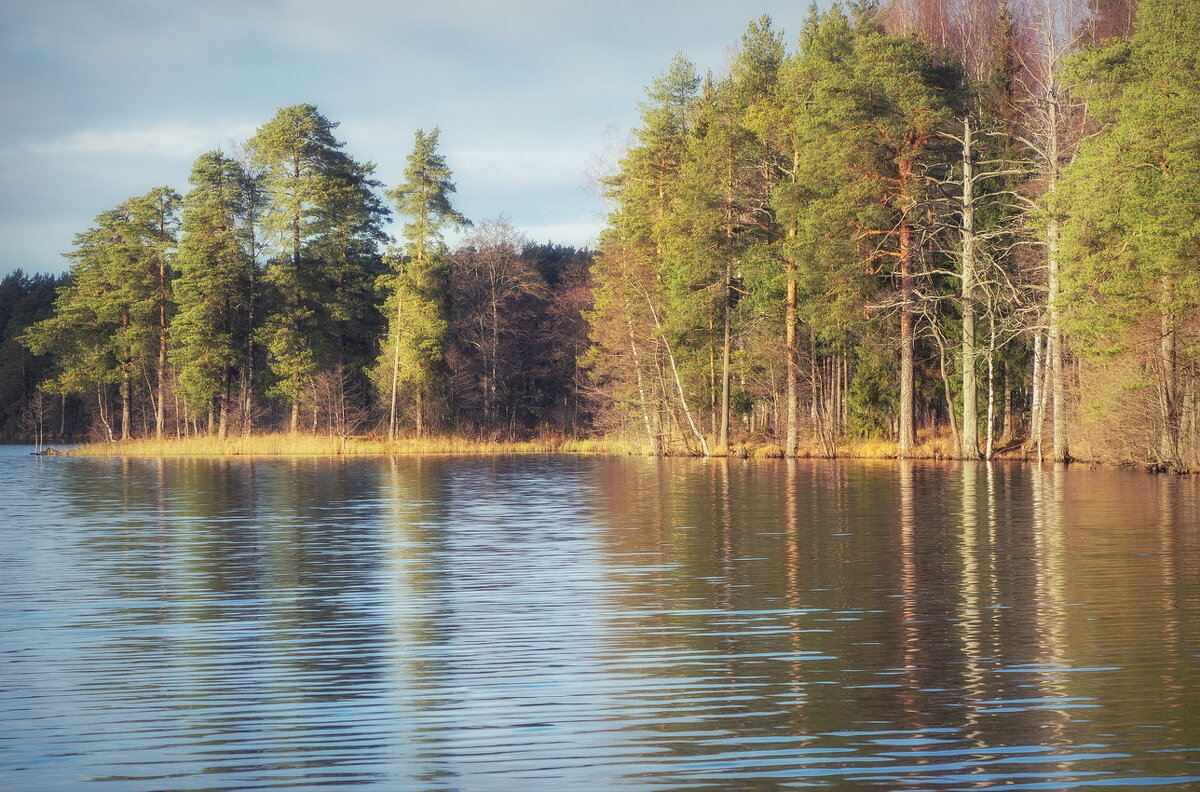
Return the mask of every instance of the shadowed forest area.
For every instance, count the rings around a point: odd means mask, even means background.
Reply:
[[[701,73],[680,52],[647,87],[639,126],[601,181],[611,214],[596,251],[533,243],[502,218],[472,223],[455,209],[452,166],[438,150],[438,130],[416,132],[406,171],[388,188],[335,138],[336,124],[309,104],[283,108],[237,150],[198,157],[186,194],[161,186],[103,213],[77,237],[65,278],[14,274],[3,281],[3,430],[8,436],[61,435],[92,439],[214,437],[278,431],[394,439],[450,434],[481,439],[606,437],[655,454],[840,455],[1080,458],[1184,469],[1200,468],[1200,2],[1178,0],[899,0],[816,9],[790,38],[765,16],[751,21],[725,72]],[[401,222],[396,240],[383,230],[390,213]]]

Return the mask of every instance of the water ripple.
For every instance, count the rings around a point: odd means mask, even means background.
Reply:
[[[1062,472],[1021,466],[723,462],[562,458],[319,460],[106,460],[30,458],[8,452],[0,518],[0,788],[140,791],[348,788],[529,792],[584,788],[774,790],[782,786],[942,790],[1178,787],[1200,782],[1200,716],[1197,712],[1200,545],[1196,482],[1115,471]]]

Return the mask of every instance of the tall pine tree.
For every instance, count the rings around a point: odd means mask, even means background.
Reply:
[[[389,437],[396,438],[399,422],[399,401],[402,395],[412,399],[415,427],[418,437],[424,432],[432,401],[445,392],[445,360],[444,337],[448,326],[447,307],[448,274],[443,233],[447,227],[466,227],[471,224],[449,201],[455,190],[451,172],[438,148],[440,130],[436,127],[428,133],[418,129],[407,162],[403,183],[388,191],[398,213],[406,219],[402,234],[405,243],[402,251],[394,251],[387,257],[392,271],[379,279],[378,286],[384,294],[383,312],[387,326],[383,347],[372,373],[376,389],[388,401]]]

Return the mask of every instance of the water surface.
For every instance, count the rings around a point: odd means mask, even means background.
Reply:
[[[976,790],[1200,788],[1200,481],[1131,471],[993,464],[659,460],[566,457],[196,460],[36,458],[25,448],[0,449],[0,788],[19,790],[227,790],[242,789],[519,790]]]

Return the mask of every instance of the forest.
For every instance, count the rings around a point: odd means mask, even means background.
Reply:
[[[237,150],[198,157],[185,195],[161,186],[103,213],[75,240],[66,277],[12,275],[3,282],[3,431],[108,439],[291,432],[388,438],[454,434],[476,438],[605,437],[654,454],[801,456],[875,455],[1103,460],[1179,470],[1200,468],[1200,9],[1196,0],[868,0],[811,11],[793,42],[765,16],[751,21],[724,72],[700,74],[681,52],[649,84],[627,147],[600,181],[611,211],[596,251],[533,243],[503,218],[473,224],[455,209],[453,171],[438,149],[439,130],[417,131],[402,179],[389,189],[336,139],[334,123],[309,104],[283,108]],[[393,212],[402,223],[398,240],[389,239],[383,222]]]

